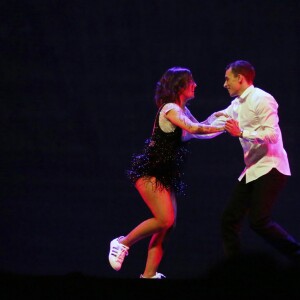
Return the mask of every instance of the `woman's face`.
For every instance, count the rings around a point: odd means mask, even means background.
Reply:
[[[182,91],[181,95],[183,96],[184,100],[189,100],[194,98],[195,96],[195,90],[197,86],[197,85],[192,78],[188,83],[187,85]]]

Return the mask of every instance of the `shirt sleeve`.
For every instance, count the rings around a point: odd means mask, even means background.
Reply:
[[[183,131],[182,138],[183,141],[187,141],[193,138],[198,139],[211,139],[218,136],[224,132],[220,132],[205,134],[192,134],[186,131]],[[224,122],[218,123],[217,122],[213,123],[213,121],[210,123],[205,121],[207,121],[207,120],[200,122],[194,117],[188,108],[186,108],[186,114],[193,122],[197,122],[205,125],[220,126],[224,125]]]
[[[253,107],[256,117],[258,125],[253,130],[243,129],[243,138],[254,143],[258,144],[262,144],[277,143],[279,135],[278,128],[278,120],[279,122],[278,113],[278,105],[274,98],[270,95],[260,97],[260,101]]]
[[[183,110],[176,104],[174,103],[166,103],[161,112],[162,113],[165,115],[166,114],[171,110],[173,109],[174,110],[178,111],[178,112]]]

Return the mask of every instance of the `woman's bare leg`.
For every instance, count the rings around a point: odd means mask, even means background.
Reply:
[[[174,225],[176,217],[176,203],[174,195],[172,195],[170,191],[165,189],[161,190],[159,189],[155,189],[155,177],[150,180],[140,179],[136,182],[136,187],[144,201],[151,211],[154,218],[150,218],[142,222],[123,238],[119,240],[119,242],[129,247],[138,241],[148,236],[153,235],[149,244],[148,251],[148,255],[145,269],[143,275],[146,277],[154,276],[162,258],[163,254],[163,242],[169,229]]]

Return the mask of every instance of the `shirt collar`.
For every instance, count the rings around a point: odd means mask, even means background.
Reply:
[[[238,97],[238,98],[240,102],[244,102],[246,98],[249,94],[254,88],[254,85],[250,85],[242,94],[242,95]]]

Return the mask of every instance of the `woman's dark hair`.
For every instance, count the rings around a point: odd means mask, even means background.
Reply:
[[[189,69],[180,67],[174,67],[167,70],[156,85],[156,87],[154,99],[157,106],[159,107],[164,104],[178,101],[179,97],[179,93],[181,89],[186,87],[189,82],[193,80],[193,77],[191,72]]]
[[[255,70],[253,66],[247,61],[242,60],[238,60],[231,63],[226,66],[226,70],[228,70],[230,68],[232,69],[232,73],[236,76],[239,74],[241,74],[246,78],[247,82],[251,83],[254,81],[255,75]]]

